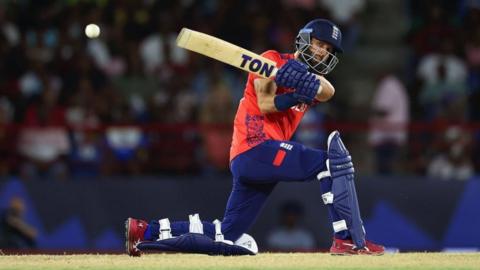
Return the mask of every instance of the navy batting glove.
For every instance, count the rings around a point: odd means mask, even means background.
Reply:
[[[308,73],[307,66],[302,63],[292,59],[290,59],[278,70],[275,79],[277,86],[282,87],[292,88],[296,88],[300,82],[303,76]]]
[[[311,73],[307,73],[302,76],[302,78],[298,85],[295,89],[294,96],[299,102],[307,104],[312,104],[317,93],[318,89],[320,86],[320,79],[317,78],[317,76]]]

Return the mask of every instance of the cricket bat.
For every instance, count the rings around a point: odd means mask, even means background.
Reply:
[[[196,52],[246,71],[252,73],[256,74],[264,78],[272,78],[276,76],[278,70],[276,67],[276,62],[233,44],[207,34],[192,30],[184,27],[179,34],[176,40],[177,46]],[[323,84],[328,84],[333,90],[333,86],[322,76],[317,77],[322,81],[317,91],[318,95],[322,92]]]
[[[275,76],[278,70],[275,62],[238,46],[207,34],[192,30],[184,27],[179,34],[176,41],[178,46],[204,55],[248,72],[256,74],[264,78],[271,78]]]

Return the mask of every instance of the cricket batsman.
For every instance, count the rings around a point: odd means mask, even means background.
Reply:
[[[262,78],[254,74],[249,74],[243,97],[240,101],[234,122],[234,129],[230,153],[230,167],[233,178],[233,185],[222,221],[202,222],[198,214],[190,215],[189,220],[172,222],[166,218],[149,222],[129,217],[126,222],[126,247],[128,255],[139,256],[141,252],[151,250],[196,253],[215,255],[254,255],[259,251],[254,239],[246,233],[255,221],[266,201],[278,182],[296,182],[319,181],[322,200],[327,207],[333,230],[333,242],[329,252],[334,255],[351,255],[356,254],[379,255],[384,254],[384,247],[366,240],[354,183],[354,167],[351,157],[337,130],[328,136],[327,150],[312,149],[301,144],[290,140],[306,111],[311,107],[327,101],[335,94],[334,88],[324,76],[333,70],[338,62],[337,54],[342,52],[342,34],[339,28],[329,20],[317,19],[305,25],[298,33],[295,43],[296,51],[292,54],[282,54],[271,49],[261,55],[274,61],[279,69],[274,80]]]

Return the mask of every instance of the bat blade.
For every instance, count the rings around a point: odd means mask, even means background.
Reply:
[[[228,42],[201,32],[195,31],[184,27],[179,34],[176,41],[178,46],[201,54],[238,68],[265,78],[271,78],[275,76],[277,71],[276,64],[275,62],[250,51]]]

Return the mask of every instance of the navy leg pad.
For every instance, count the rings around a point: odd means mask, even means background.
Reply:
[[[139,250],[144,251],[170,252],[187,253],[192,253],[214,255],[232,256],[245,255],[256,255],[253,252],[243,247],[233,244],[234,245],[222,242],[217,242],[205,235],[196,233],[187,233],[174,238],[156,241],[149,241],[141,242],[136,246]]]
[[[347,175],[345,176],[341,176],[333,180],[332,185],[333,201],[332,205],[340,217],[345,220],[348,229],[353,241],[357,247],[362,248],[365,246],[365,233],[363,227],[363,223],[361,219],[357,196],[352,175]]]
[[[333,207],[338,214],[340,218],[344,219],[353,241],[357,248],[363,248],[365,245],[365,233],[358,203],[358,200],[354,183],[354,171],[353,164],[351,161],[351,156],[340,138],[338,131],[334,131],[329,135],[328,144],[328,166],[332,179]]]

